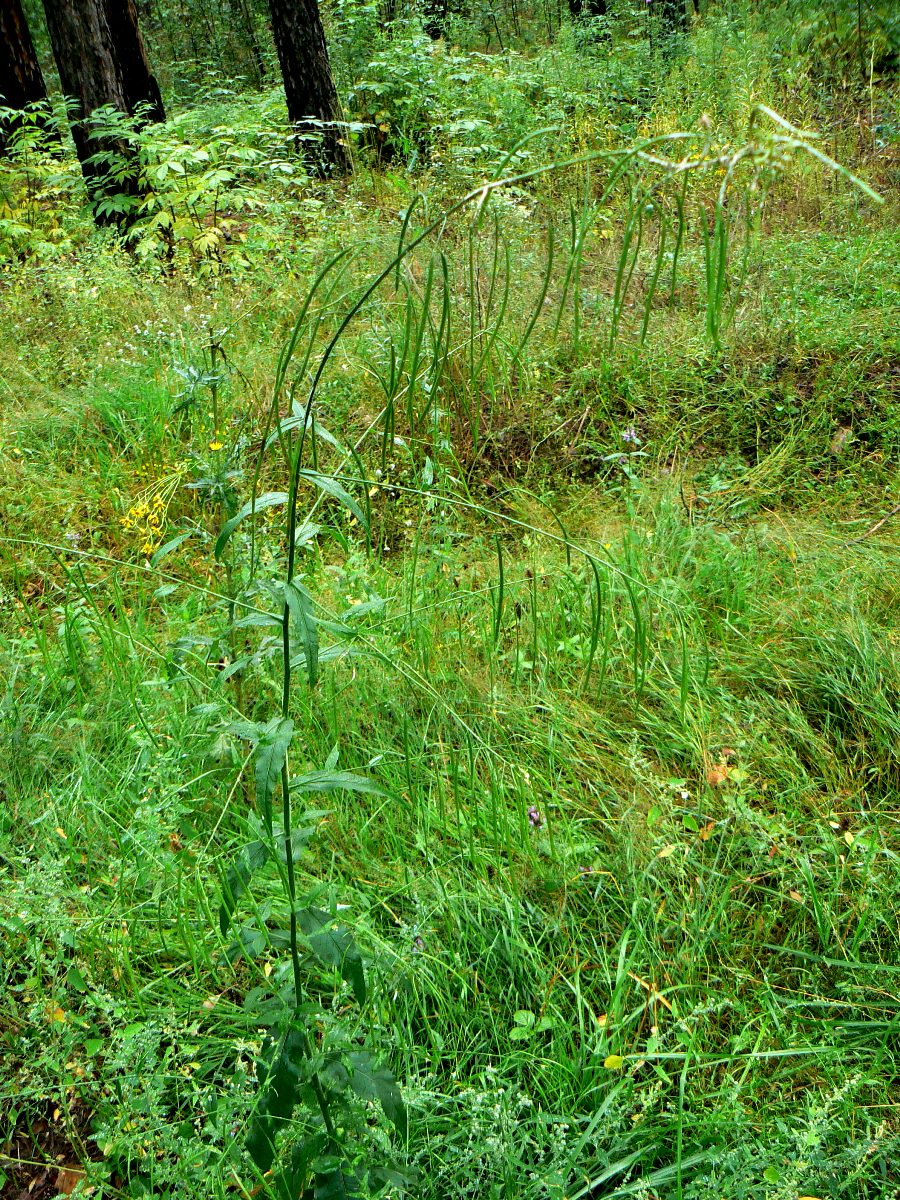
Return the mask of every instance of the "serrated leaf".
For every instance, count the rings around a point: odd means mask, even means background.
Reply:
[[[223,882],[219,918],[221,932],[223,936],[228,932],[233,914],[238,902],[246,891],[253,873],[265,864],[270,856],[270,849],[261,841],[255,841],[242,849],[238,859],[227,871]]]
[[[265,728],[257,744],[255,754],[255,776],[257,805],[268,832],[271,837],[273,824],[272,817],[272,798],[280,773],[285,762],[288,748],[293,734],[294,724],[290,718],[275,718]]]
[[[284,598],[290,612],[291,617],[300,635],[304,649],[303,655],[310,687],[314,687],[318,677],[318,633],[312,598],[307,590],[295,580],[284,584]]]
[[[319,1070],[319,1076],[324,1085],[331,1091],[339,1092],[345,1090],[350,1084],[350,1073],[339,1057],[335,1055]]]
[[[405,1138],[408,1132],[408,1119],[407,1112],[400,1090],[392,1073],[386,1066],[377,1064],[376,1060],[367,1052],[361,1051],[350,1054],[349,1059],[352,1070],[351,1085],[353,1090],[362,1100],[379,1102],[386,1115]]]
[[[288,500],[288,494],[283,492],[269,492],[256,497],[243,505],[236,514],[224,524],[216,541],[214,553],[215,559],[219,559],[230,537],[239,524],[248,516],[259,512],[270,507],[285,504]]]
[[[361,955],[352,935],[346,928],[335,927],[332,916],[314,906],[297,910],[297,917],[300,928],[306,937],[313,952],[324,963],[337,969],[345,980],[351,983],[357,1001],[362,1004],[366,997],[365,977]]]
[[[322,491],[336,499],[353,514],[363,529],[368,532],[368,523],[361,508],[353,498],[334,478],[309,469],[301,469],[298,473],[299,477],[306,480]]]

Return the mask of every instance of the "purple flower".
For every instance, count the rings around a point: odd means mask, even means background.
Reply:
[[[530,825],[535,828],[542,828],[544,825],[544,821],[539,809],[533,805],[528,807],[527,814]]]
[[[637,446],[640,445],[640,439],[638,433],[633,425],[629,425],[622,433],[622,439],[625,443]]]
[[[420,954],[426,950],[426,944],[423,938],[418,934],[413,941],[413,954]]]

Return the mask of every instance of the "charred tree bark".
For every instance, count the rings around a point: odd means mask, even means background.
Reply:
[[[129,170],[127,165],[134,157],[133,148],[125,138],[92,136],[89,119],[96,110],[106,105],[133,116],[142,104],[151,120],[164,117],[158,85],[149,68],[137,24],[134,0],[44,0],[48,31],[64,94],[70,99],[69,115],[73,138],[90,196],[96,201],[117,192],[133,196],[141,194],[137,169]],[[115,180],[110,179],[109,162],[91,160],[100,153],[124,166]]]
[[[283,77],[289,119],[295,127],[307,161],[315,172],[324,176],[330,170],[347,173],[351,168],[350,156],[340,131],[329,124],[340,120],[340,105],[331,73],[325,37],[317,0],[269,0],[274,38]]]
[[[47,96],[44,80],[20,0],[0,0],[0,106],[20,110],[45,100]],[[0,121],[0,154],[2,154],[11,134],[18,123],[17,118],[4,122]]]

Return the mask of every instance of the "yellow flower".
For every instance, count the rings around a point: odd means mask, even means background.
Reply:
[[[212,451],[218,451],[223,448],[223,444],[218,441],[213,441],[209,443],[209,449]]]

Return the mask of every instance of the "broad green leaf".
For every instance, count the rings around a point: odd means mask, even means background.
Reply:
[[[285,761],[294,728],[293,721],[288,718],[274,718],[265,728],[257,744],[255,754],[255,776],[257,805],[268,832],[271,837],[273,824],[272,817],[272,797]]]
[[[235,529],[246,517],[271,507],[285,504],[288,500],[288,494],[283,492],[269,492],[256,497],[244,504],[238,512],[224,524],[215,545],[214,555],[217,560],[221,557],[222,552]]]
[[[345,657],[358,657],[367,653],[366,648],[349,645],[334,644],[319,650],[318,655],[318,665],[339,660]],[[306,659],[305,654],[299,654],[291,658],[291,668],[306,669]],[[321,621],[317,623],[321,627],[325,624]]]
[[[353,1177],[343,1166],[333,1170],[317,1174],[315,1187],[313,1195],[315,1200],[357,1200],[361,1195],[358,1182]]]
[[[352,1070],[351,1087],[361,1099],[369,1101],[379,1101],[386,1115],[405,1138],[408,1131],[408,1119],[407,1112],[400,1090],[392,1073],[387,1067],[378,1064],[369,1052],[361,1051],[350,1054],[349,1059]]]
[[[232,629],[258,627],[280,627],[282,624],[282,618],[278,614],[256,611],[248,614],[234,621],[231,627]]]
[[[367,601],[360,602],[351,606],[341,614],[341,621],[351,620],[359,618],[373,612],[380,612],[386,607],[386,601],[380,597],[375,597]]]
[[[338,742],[332,748],[327,757],[322,769],[329,772],[334,771],[338,764],[340,751]]]
[[[257,1068],[263,1094],[258,1104],[247,1142],[247,1149],[259,1170],[265,1172],[269,1170],[275,1158],[275,1131],[288,1120],[298,1099],[303,1080],[302,1068],[305,1046],[305,1033],[298,1029],[291,1029],[277,1042],[268,1039],[263,1051],[263,1057]]]
[[[225,952],[225,958],[230,963],[234,963],[243,956],[249,959],[253,959],[259,956],[266,948],[270,940],[274,946],[274,939],[270,938],[254,925],[246,925],[239,928],[236,940],[229,945]]]
[[[351,983],[356,998],[359,1003],[364,1003],[366,996],[366,986],[362,958],[351,933],[347,929],[335,926],[331,915],[315,907],[297,909],[297,917],[300,928],[307,938],[311,949],[321,961],[337,969],[345,980]]]

